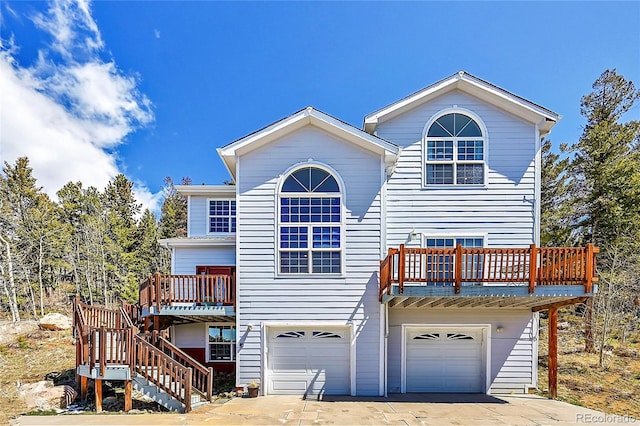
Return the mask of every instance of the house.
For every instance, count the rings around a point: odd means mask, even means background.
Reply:
[[[177,186],[177,190],[188,198],[188,237],[160,240],[171,252],[171,276],[153,276],[141,286],[140,307],[147,329],[168,330],[171,343],[204,365],[218,371],[235,370],[237,387],[258,380],[263,395],[306,394],[384,395],[388,393],[429,392],[525,393],[537,386],[538,312],[548,309],[552,331],[558,308],[585,301],[595,293],[595,248],[538,248],[540,229],[541,142],[560,118],[558,114],[462,71],[365,116],[362,130],[310,106],[217,150],[232,178],[233,185]],[[550,340],[552,355],[556,340]]]

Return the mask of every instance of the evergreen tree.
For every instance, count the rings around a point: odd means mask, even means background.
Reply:
[[[552,144],[550,140],[545,140],[542,146],[542,159],[541,230],[541,246],[572,246],[575,242],[576,236],[572,226],[572,220],[575,220],[575,205],[572,196],[572,181],[568,168],[571,160],[567,157],[561,158],[560,154],[552,152]]]
[[[160,238],[164,238],[187,237],[187,202],[186,198],[177,192],[171,177],[165,177],[165,185],[163,189],[164,199],[161,209],[160,228]],[[188,178],[182,178],[182,185],[190,185],[192,181]]]
[[[137,260],[137,253],[138,243],[135,238],[137,227],[136,217],[140,212],[141,205],[136,200],[133,191],[133,182],[129,181],[123,174],[119,174],[108,184],[102,197],[102,203],[105,209],[107,228],[105,243],[109,263],[115,267],[114,273],[108,275],[108,279],[113,280],[116,295],[127,300],[131,300],[132,295],[137,293],[138,283],[135,271],[135,264]]]
[[[606,71],[593,83],[593,91],[581,99],[581,113],[588,120],[579,141],[569,148],[569,152],[574,153],[571,168],[574,176],[575,196],[581,208],[577,215],[580,219],[577,224],[584,241],[599,245],[616,243],[621,236],[630,237],[640,244],[640,181],[640,152],[638,148],[640,133],[640,125],[639,121],[620,122],[624,114],[631,109],[640,96],[633,83],[617,73],[615,69]]]

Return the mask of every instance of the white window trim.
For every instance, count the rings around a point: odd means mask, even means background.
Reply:
[[[344,182],[336,170],[325,164],[310,160],[303,163],[299,163],[289,168],[280,176],[275,195],[276,215],[275,239],[276,243],[275,248],[275,277],[280,278],[341,278],[346,276],[346,207],[345,202],[346,194]],[[286,178],[294,172],[305,167],[316,167],[325,171],[332,175],[337,181],[340,191],[339,193],[323,193],[317,198],[326,197],[340,198],[340,222],[318,223],[289,223],[286,225],[281,221],[281,198],[308,197],[310,193],[306,192],[302,193],[292,192],[283,197],[281,190]],[[280,247],[280,230],[281,226],[307,226],[311,232],[308,234],[310,239],[312,238],[312,226],[340,226],[340,258],[341,266],[340,273],[316,273],[312,272],[312,253],[315,251],[338,251],[332,248],[316,249],[311,248],[312,240],[309,241],[309,273],[285,273],[281,272],[280,263],[280,255],[281,251],[303,251],[298,249],[286,249],[282,250]]]
[[[462,189],[487,188],[488,184],[489,140],[488,132],[483,120],[475,113],[467,109],[455,106],[442,110],[433,115],[423,128],[422,137],[422,187],[426,189]],[[473,119],[480,128],[483,135],[483,160],[456,160],[457,154],[457,140],[477,140],[477,139],[466,137],[439,137],[429,138],[429,140],[453,140],[453,160],[447,161],[427,161],[427,134],[430,127],[437,120],[443,116],[452,113],[457,113],[465,115]],[[456,175],[456,163],[465,164],[483,164],[483,183],[477,184],[459,184],[455,183]],[[427,183],[427,177],[426,168],[427,162],[430,164],[454,164],[453,172],[454,184],[431,184]]]
[[[206,344],[205,359],[207,363],[224,363],[237,362],[238,355],[237,353],[238,349],[237,342],[238,337],[237,334],[237,328],[235,323],[226,323],[206,323],[205,332],[205,340]],[[232,327],[234,330],[236,335],[234,340],[230,341],[229,343],[225,342],[209,342],[209,328],[212,327],[223,327],[221,326]],[[210,345],[212,344],[227,344],[232,347],[230,360],[211,360]]]
[[[439,233],[435,234],[429,233],[423,233],[421,240],[421,247],[426,249],[426,239],[454,239],[454,246],[451,248],[455,248],[455,239],[464,238],[483,238],[483,244],[482,249],[487,247],[487,233],[468,233],[461,230],[461,232],[449,233]]]
[[[236,198],[206,198],[206,235],[211,236],[230,236],[235,235],[237,231],[238,219],[237,220],[238,212],[238,204]],[[211,217],[210,210],[210,205],[211,201],[227,201],[232,202],[232,201],[236,202],[236,213],[235,217],[236,221],[236,232],[214,232],[210,231],[210,221]],[[231,229],[231,223],[229,223],[229,229]],[[233,216],[229,215],[229,219]]]

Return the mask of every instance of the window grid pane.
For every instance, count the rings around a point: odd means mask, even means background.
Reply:
[[[305,225],[305,227],[281,227],[280,244],[280,248],[308,248],[308,229]]]
[[[340,248],[340,227],[313,227],[313,248]]]
[[[427,184],[453,184],[453,164],[426,164],[427,178]]]
[[[313,252],[313,273],[341,273],[341,253],[338,251],[323,251],[321,252]]]
[[[280,255],[281,265],[280,269],[281,273],[309,273],[309,265],[308,263],[309,255],[307,251],[302,252],[281,252]]]
[[[336,223],[340,223],[341,219],[340,197],[294,197],[290,198],[286,198],[281,198],[280,217],[282,223],[328,223],[332,222]]]
[[[475,141],[460,140],[458,143],[458,148],[457,159],[463,161],[479,161],[483,160],[483,142],[475,140]]]
[[[484,183],[484,164],[458,164],[456,171],[456,182],[459,184],[480,184]]]
[[[427,161],[438,161],[453,160],[454,157],[453,152],[453,141],[428,141],[427,146]]]

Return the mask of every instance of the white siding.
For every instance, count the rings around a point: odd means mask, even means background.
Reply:
[[[205,348],[207,343],[206,339],[207,333],[207,324],[203,323],[193,323],[189,324],[177,325],[173,327],[173,344],[180,348]]]
[[[491,324],[491,350],[490,393],[500,393],[509,392],[524,393],[527,387],[535,386],[537,382],[535,366],[538,360],[534,358],[534,345],[537,345],[537,324],[530,310],[492,309],[448,309],[390,308],[389,313],[388,363],[388,392],[395,393],[400,392],[401,378],[401,336],[402,324],[418,324],[422,325],[439,324],[474,325]],[[496,331],[498,326],[504,327],[502,334]]]
[[[239,337],[245,333],[247,324],[273,323],[328,323],[345,325],[353,321],[356,354],[356,393],[363,395],[377,395],[379,387],[379,304],[377,298],[377,275],[380,257],[380,192],[381,158],[312,127],[307,127],[290,134],[264,147],[240,157],[237,176],[238,194],[238,305]],[[290,167],[310,159],[329,165],[340,175],[346,185],[343,194],[346,210],[346,252],[343,277],[311,276],[301,278],[276,276],[277,251],[276,246],[276,188],[279,177]],[[244,346],[239,350],[237,384],[244,384],[261,376],[261,347],[259,326],[246,334]]]
[[[387,247],[394,247],[407,242],[409,232],[413,229],[417,232],[431,235],[452,234],[463,236],[468,234],[487,233],[487,246],[527,246],[534,241],[535,152],[535,126],[461,92],[453,91],[378,126],[377,135],[401,146],[402,150],[396,169],[387,186]],[[488,184],[486,188],[422,188],[423,165],[422,161],[422,133],[426,124],[432,116],[443,110],[454,106],[472,111],[482,119],[488,130],[488,148],[485,155],[488,160]]]
[[[207,197],[195,196],[189,196],[189,206],[188,217],[189,215],[188,231],[190,237],[201,237],[207,235],[207,228],[208,214]]]
[[[222,247],[190,248],[178,248],[174,249],[172,274],[188,274],[192,275],[196,273],[196,266],[231,266],[235,265],[235,246],[220,246]]]

